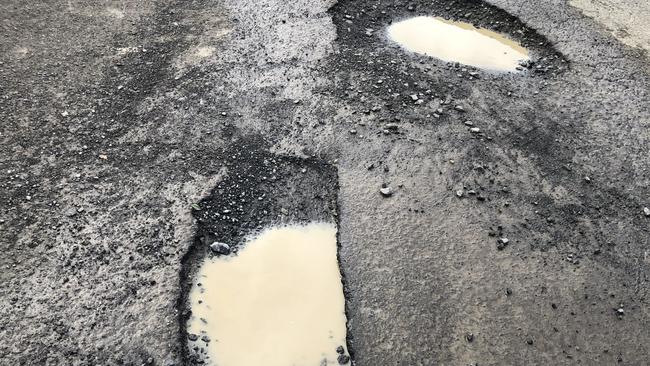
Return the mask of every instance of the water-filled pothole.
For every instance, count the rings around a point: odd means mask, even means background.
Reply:
[[[499,33],[490,30],[477,28],[468,23],[447,20],[437,17],[419,16],[396,23],[388,27],[388,34],[391,39],[410,51],[434,57],[447,62],[456,62],[484,69],[499,71],[516,71],[522,61],[529,60],[529,55],[527,50],[516,42]]]
[[[348,364],[349,358],[346,346],[346,321],[343,288],[337,259],[336,226],[324,223],[312,223],[305,225],[293,225],[267,229],[241,247],[236,255],[206,258],[197,274],[189,295],[192,315],[187,322],[189,349],[204,348],[206,362],[221,366],[312,366]]]

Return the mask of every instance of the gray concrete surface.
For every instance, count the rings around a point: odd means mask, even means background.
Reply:
[[[647,26],[650,15],[650,3],[642,0],[571,0],[570,4],[575,7],[582,10],[584,14],[593,18],[600,23],[619,40],[625,44],[647,50],[650,50],[650,32]],[[646,52],[646,56],[650,55]]]
[[[250,137],[261,138],[270,153],[328,161],[338,168],[338,210],[341,267],[346,280],[350,343],[356,365],[647,365],[650,355],[648,292],[650,221],[642,209],[650,204],[649,70],[646,53],[618,42],[602,25],[562,0],[535,3],[518,0],[491,0],[549,41],[530,45],[539,54],[557,52],[563,56],[547,62],[555,68],[543,74],[495,75],[483,72],[471,80],[466,70],[404,53],[385,39],[382,31],[391,19],[408,16],[407,3],[334,1],[70,1],[29,2],[10,0],[0,3],[0,257],[0,364],[14,365],[166,365],[187,363],[182,346],[181,260],[195,245],[196,228],[191,207],[234,173],[227,163]],[[469,20],[488,26],[492,16],[505,24],[503,30],[517,38],[523,26],[494,8],[477,9],[464,1],[416,3],[415,13],[469,14]],[[463,122],[471,119],[485,134],[471,134]],[[383,183],[396,189],[388,199],[377,192]],[[420,92],[424,103],[416,106],[407,95]],[[498,236],[511,240],[503,251],[496,248]],[[383,133],[387,123],[397,123],[397,132]],[[438,107],[445,110],[440,118],[432,117]],[[485,200],[467,194],[475,189]],[[460,104],[467,112],[453,111]]]

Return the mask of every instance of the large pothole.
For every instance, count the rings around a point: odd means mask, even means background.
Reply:
[[[399,104],[414,103],[410,96],[415,89],[430,93],[430,98],[439,100],[464,99],[472,93],[472,86],[464,82],[485,78],[498,78],[505,83],[522,77],[533,78],[547,78],[562,75],[569,67],[569,63],[550,41],[516,17],[497,7],[482,1],[466,0],[406,3],[395,0],[372,0],[361,2],[350,0],[340,0],[329,11],[337,29],[339,52],[332,56],[330,68],[341,72],[336,84],[337,92],[347,98],[351,98],[358,94],[377,96],[385,103],[379,115],[387,119],[404,118],[398,116]],[[528,51],[528,61],[523,63],[523,70],[519,73],[501,73],[487,76],[482,70],[483,62],[475,64],[471,60],[454,57],[431,57],[422,52],[405,52],[403,47],[394,41],[386,30],[410,20],[433,17],[450,25],[462,25],[482,33],[501,36],[499,48],[511,41],[510,46],[519,45]],[[443,39],[446,47],[457,47],[453,38]],[[420,36],[420,42],[430,42],[424,39]],[[512,48],[524,53],[518,46]],[[515,59],[520,57],[512,54]]]
[[[401,21],[391,25],[387,31],[390,38],[410,51],[434,57],[447,62],[455,62],[488,70],[513,72],[519,70],[523,70],[522,64],[529,61],[529,51],[515,41],[502,34],[486,29],[478,28],[469,23],[445,20],[439,17],[420,16]]]
[[[321,159],[278,156],[268,152],[260,140],[248,139],[235,142],[222,152],[225,178],[214,188],[209,196],[194,206],[194,215],[197,221],[197,231],[194,243],[182,262],[181,284],[182,292],[179,302],[179,341],[183,348],[183,360],[186,365],[210,364],[224,366],[313,364],[317,366],[349,363],[343,282],[338,266],[336,234],[338,185],[336,168]],[[229,248],[209,249],[214,242],[227,243]],[[278,357],[274,361],[269,352]]]
[[[347,364],[345,301],[337,259],[336,226],[328,223],[312,223],[304,225],[292,225],[269,228],[248,240],[235,256],[216,256],[206,259],[198,272],[189,297],[192,311],[188,324],[188,347],[205,348],[204,360],[209,364],[224,366],[286,366],[290,365],[321,366]]]

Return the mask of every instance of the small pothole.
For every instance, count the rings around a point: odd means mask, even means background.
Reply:
[[[446,20],[440,17],[418,16],[395,23],[388,27],[388,34],[391,39],[410,51],[434,57],[447,62],[455,62],[488,70],[513,72],[522,69],[521,63],[530,60],[528,50],[515,41],[499,33],[486,29],[477,28],[471,24],[463,22]]]
[[[216,255],[205,259],[197,273],[188,297],[192,313],[187,322],[188,348],[202,353],[202,358],[207,364],[223,366],[286,366],[290,365],[321,366],[350,364],[346,343],[346,326],[345,301],[337,257],[336,226],[328,223],[311,223],[303,225],[292,225],[268,228],[241,246],[235,255]]]

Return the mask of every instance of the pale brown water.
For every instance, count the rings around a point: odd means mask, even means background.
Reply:
[[[322,223],[313,223],[268,229],[246,243],[236,256],[207,259],[200,269],[190,294],[193,315],[188,323],[188,332],[200,336],[207,335],[211,340],[206,343],[199,339],[196,343],[207,344],[208,354],[214,366],[307,366],[338,365],[336,347],[343,346],[346,354],[346,322],[342,284],[337,260],[336,229],[334,225]],[[190,340],[190,349],[195,345]]]
[[[410,51],[431,56],[447,62],[456,62],[485,69],[500,71],[515,71],[520,61],[529,59],[529,54],[527,50],[516,42],[498,33],[489,30],[477,28],[470,24],[431,17],[420,16],[405,20],[391,25],[388,29],[388,34],[391,39]]]

